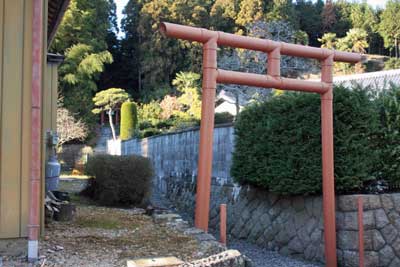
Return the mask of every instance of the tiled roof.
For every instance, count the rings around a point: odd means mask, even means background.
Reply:
[[[350,87],[355,85],[359,85],[363,87],[370,87],[373,89],[377,89],[379,90],[386,87],[392,83],[392,84],[396,85],[400,85],[400,69],[391,70],[374,72],[359,74],[341,76],[333,77],[333,81],[335,85],[342,85],[346,87]]]

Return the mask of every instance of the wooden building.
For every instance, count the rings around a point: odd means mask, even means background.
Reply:
[[[0,256],[2,252],[1,244],[12,239],[24,240],[28,235],[28,226],[32,192],[30,183],[32,172],[32,162],[33,154],[32,137],[36,125],[40,125],[38,141],[42,148],[38,156],[42,163],[38,168],[41,189],[39,195],[40,222],[39,226],[43,226],[44,173],[43,168],[46,156],[44,141],[45,135],[48,130],[56,130],[57,80],[57,67],[60,61],[60,56],[46,54],[68,4],[68,0],[0,0],[0,125]],[[35,84],[40,86],[41,106],[34,106],[32,92]],[[36,124],[32,115],[37,109],[40,113],[40,124]],[[35,21],[39,21],[41,25],[35,29],[34,25]],[[36,41],[38,36],[43,36],[43,40]],[[35,81],[35,77],[40,77],[40,81]],[[39,13],[41,18],[37,18]]]

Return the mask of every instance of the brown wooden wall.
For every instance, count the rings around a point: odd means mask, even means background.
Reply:
[[[32,0],[0,0],[0,238],[12,238],[23,237],[27,235],[29,187],[30,138],[31,78],[32,20]],[[56,94],[56,81],[57,77],[52,68],[44,64],[43,103],[43,132],[49,127],[55,127],[54,121]],[[43,0],[44,14],[47,18],[47,0]],[[43,52],[43,60],[46,61],[45,46]],[[44,43],[47,47],[47,37],[45,33]],[[47,25],[42,26],[46,33]],[[42,155],[43,161],[46,155]]]

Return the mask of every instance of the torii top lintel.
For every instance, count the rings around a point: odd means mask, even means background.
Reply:
[[[167,36],[170,37],[203,43],[207,42],[211,39],[216,38],[217,45],[240,48],[269,53],[276,49],[279,49],[281,54],[291,56],[311,58],[322,60],[333,54],[333,60],[338,62],[355,63],[360,62],[362,58],[362,54],[339,51],[335,51],[329,49],[312,47],[269,40],[232,34],[218,31],[212,31],[207,29],[180,25],[171,23],[163,22],[160,27],[161,32]]]
[[[316,59],[322,61],[322,64],[332,65],[333,61],[351,63],[356,63],[362,61],[362,55],[357,53],[353,53],[306,46],[244,36],[222,32],[164,22],[165,23],[161,23],[160,30],[165,36],[180,39],[202,43],[210,49],[216,49],[218,45],[245,49],[264,52],[268,54],[268,71],[267,75],[244,73],[218,69],[217,74],[217,83],[227,83],[288,90],[314,92],[322,94],[328,91],[332,80],[331,75],[327,75],[323,82],[314,82],[295,79],[280,78],[280,56],[284,55]]]

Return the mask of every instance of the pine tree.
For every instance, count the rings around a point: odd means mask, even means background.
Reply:
[[[93,99],[95,107],[92,111],[94,114],[98,114],[102,112],[107,112],[109,117],[109,121],[110,127],[112,131],[113,139],[116,140],[116,135],[112,117],[113,113],[117,107],[129,99],[129,95],[124,89],[116,88],[109,88],[111,89],[104,90],[97,93]]]
[[[393,49],[394,47],[395,57],[398,58],[399,56],[399,44],[398,44],[400,37],[400,0],[389,0],[384,11],[380,15],[381,21],[379,27],[379,32],[384,39],[385,47]]]

